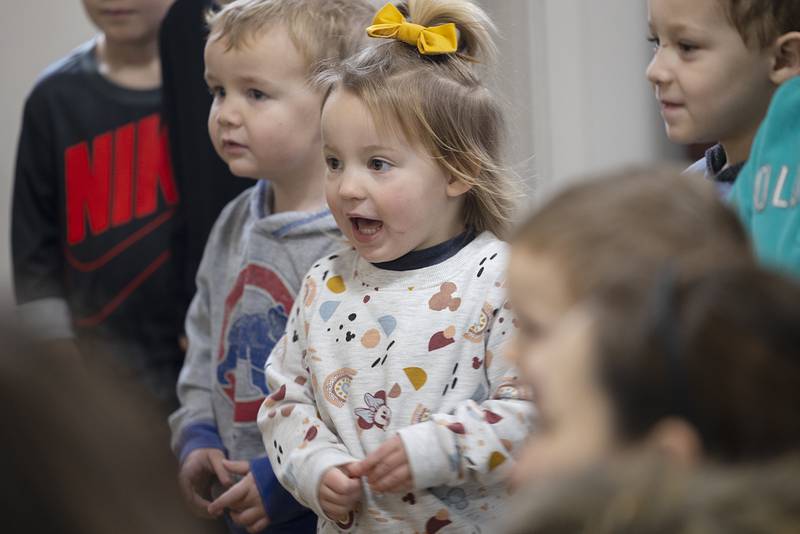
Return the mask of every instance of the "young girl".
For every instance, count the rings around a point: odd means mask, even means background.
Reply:
[[[514,385],[515,377],[501,350],[515,326],[505,299],[504,274],[509,247],[497,237],[504,234],[512,208],[513,189],[500,164],[502,118],[497,104],[482,83],[478,68],[492,56],[491,23],[479,8],[467,1],[417,0],[397,8],[388,4],[378,14],[368,34],[387,39],[318,77],[330,89],[323,110],[322,126],[325,158],[328,164],[327,199],[337,223],[353,247],[319,261],[308,273],[283,338],[271,356],[266,371],[271,392],[257,416],[268,453],[280,481],[320,516],[320,532],[354,531],[427,532],[476,532],[495,516],[505,495],[503,483],[513,463],[511,455],[526,436],[533,410]]]

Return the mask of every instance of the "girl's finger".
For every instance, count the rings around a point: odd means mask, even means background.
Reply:
[[[373,486],[375,490],[383,492],[390,492],[399,491],[408,487],[410,483],[410,471],[407,465],[405,465],[397,468],[387,474],[374,484]]]
[[[383,461],[376,465],[374,469],[367,474],[368,482],[372,484],[384,477],[388,473],[394,470],[406,462],[404,451],[394,451]]]

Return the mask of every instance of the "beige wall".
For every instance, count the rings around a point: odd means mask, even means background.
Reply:
[[[93,29],[84,16],[80,0],[27,0],[4,5],[4,13],[0,20],[0,71],[2,75],[2,97],[0,107],[0,158],[0,306],[12,300],[9,244],[10,222],[10,206],[16,148],[24,99],[41,70],[93,35]]]

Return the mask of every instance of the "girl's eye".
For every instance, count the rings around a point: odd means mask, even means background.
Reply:
[[[647,41],[651,43],[653,47],[654,50],[657,50],[660,46],[660,40],[657,36],[653,35],[649,35],[651,36],[648,36]]]
[[[336,171],[341,169],[341,161],[338,159],[334,157],[327,157],[326,159],[326,163],[328,167],[328,169],[332,171]]]
[[[219,86],[215,86],[213,87],[209,87],[209,92],[212,96],[214,98],[223,98],[225,95],[225,89]]]
[[[263,92],[259,90],[255,89],[249,89],[247,92],[247,96],[255,100],[261,100],[267,98],[267,95]]]
[[[690,43],[683,42],[679,42],[678,45],[679,50],[683,53],[690,53],[698,49],[698,47],[697,46]]]
[[[392,165],[388,162],[384,160],[375,158],[369,160],[368,165],[368,169],[379,172],[385,172],[391,169]]]

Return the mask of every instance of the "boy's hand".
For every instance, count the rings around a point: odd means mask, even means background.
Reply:
[[[357,477],[366,476],[371,488],[377,492],[407,492],[413,489],[412,472],[404,446],[400,437],[396,436],[384,442],[381,446],[351,468],[352,474]]]
[[[322,478],[319,491],[319,498],[320,504],[326,516],[335,521],[346,520],[349,513],[361,498],[361,484],[359,478],[353,478],[349,468],[355,465],[355,463],[329,469]]]
[[[183,353],[186,353],[188,349],[188,338],[185,334],[178,336],[178,345],[180,349]]]
[[[224,467],[231,473],[242,476],[243,478],[215,500],[208,505],[208,513],[215,517],[221,516],[225,508],[229,509],[231,518],[236,524],[244,528],[251,533],[259,532],[269,525],[269,520],[253,475],[250,471],[249,461],[236,461],[222,460]]]
[[[221,450],[212,448],[201,448],[193,451],[188,455],[180,468],[178,475],[178,480],[181,491],[192,512],[203,518],[214,518],[208,512],[210,490],[215,478],[224,486],[228,487],[232,484],[232,480],[228,472],[223,465],[224,454]]]

